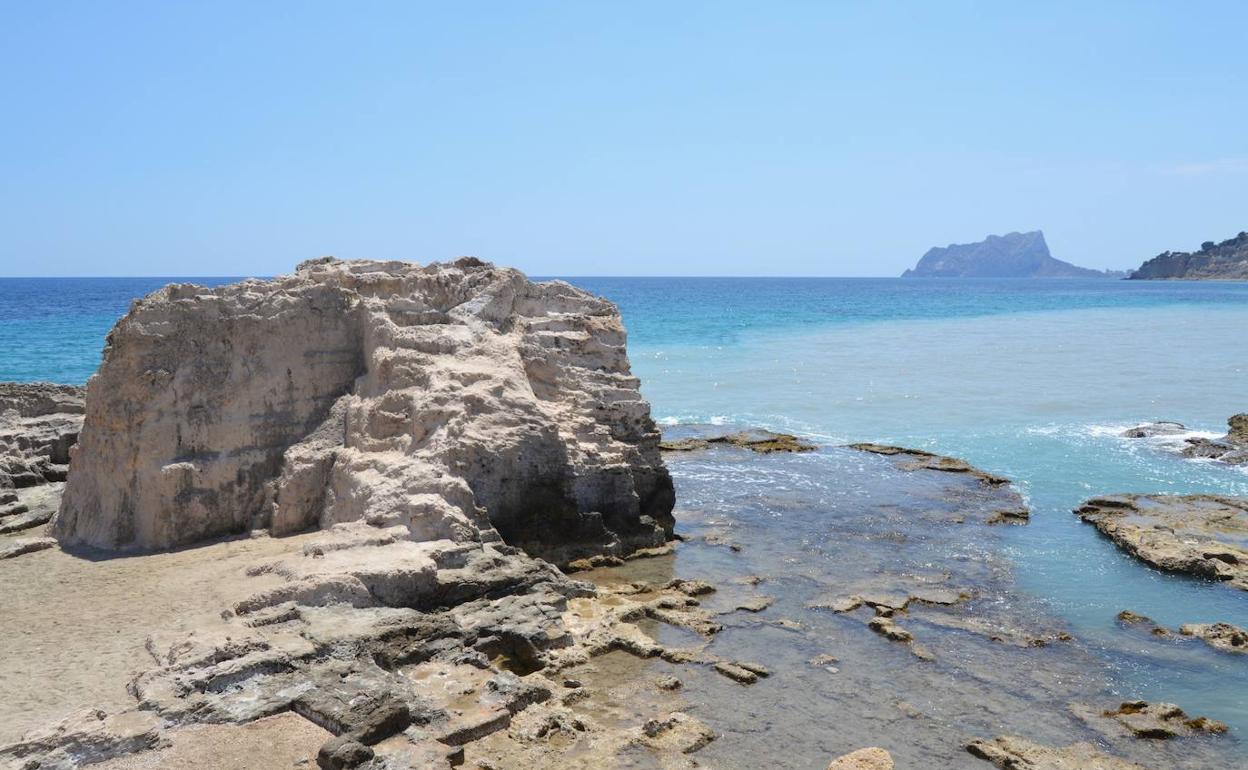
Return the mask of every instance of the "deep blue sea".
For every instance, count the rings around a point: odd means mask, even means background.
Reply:
[[[1118,610],[1131,609],[1174,629],[1181,623],[1227,621],[1248,627],[1248,595],[1225,586],[1158,573],[1120,552],[1070,513],[1087,496],[1119,492],[1209,492],[1248,495],[1248,470],[1183,459],[1156,443],[1120,439],[1120,430],[1141,420],[1178,420],[1204,436],[1224,433],[1226,417],[1248,409],[1248,283],[1182,283],[1071,279],[1013,280],[1003,279],[573,278],[569,281],[613,300],[620,306],[629,332],[630,358],[659,422],[745,424],[799,432],[824,442],[875,441],[918,447],[959,457],[1016,480],[1034,511],[1030,525],[1010,529],[1005,541],[1020,585],[1062,618],[1075,634],[1102,652],[1124,696],[1171,701],[1231,723],[1240,736],[1248,734],[1248,665],[1202,652],[1180,659],[1127,637],[1113,619]],[[106,332],[133,299],[173,279],[103,279],[0,279],[0,379],[83,383],[97,365]],[[211,285],[232,279],[194,279]]]

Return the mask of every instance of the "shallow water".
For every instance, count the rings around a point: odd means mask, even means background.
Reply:
[[[1156,770],[1242,766],[1242,733],[1153,743],[1115,734],[1112,723],[1089,724],[1074,713],[1081,706],[1095,713],[1145,693],[1123,674],[1148,648],[1154,664],[1193,678],[1193,688],[1232,694],[1224,703],[1200,694],[1185,701],[1168,691],[1157,696],[1178,701],[1194,714],[1241,714],[1247,669],[1242,662],[1189,639],[1162,641],[1127,630],[1108,639],[1064,636],[1076,625],[1018,582],[1025,566],[1007,544],[1028,532],[1030,525],[986,525],[982,512],[994,509],[995,494],[967,476],[933,471],[902,472],[897,460],[829,446],[814,454],[758,456],[744,450],[722,449],[669,456],[680,499],[678,531],[686,539],[673,558],[633,561],[623,567],[598,570],[593,579],[663,581],[670,575],[711,581],[720,589],[702,601],[725,625],[707,649],[716,656],[764,663],[773,675],[745,688],[706,669],[648,661],[631,664],[629,678],[642,679],[669,672],[684,680],[680,706],[722,732],[698,757],[713,767],[822,768],[831,758],[865,745],[882,745],[902,767],[969,770],[988,766],[964,752],[967,741],[1006,734],[1056,746],[1087,740]],[[919,659],[906,644],[885,639],[868,628],[868,607],[841,614],[817,605],[857,593],[888,594],[932,591],[964,592],[970,598],[950,606],[915,603],[895,618],[934,659]],[[669,646],[690,646],[690,632],[659,625],[654,636]],[[732,609],[744,601],[762,595],[777,601],[758,614]],[[612,686],[612,671],[584,676],[590,687]],[[819,654],[837,658],[829,664],[811,665]]]

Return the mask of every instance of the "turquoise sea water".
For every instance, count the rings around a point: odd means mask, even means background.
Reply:
[[[1171,701],[1231,723],[1240,736],[1248,735],[1248,666],[1230,656],[1192,650],[1181,655],[1118,629],[1113,616],[1127,608],[1174,628],[1183,623],[1225,621],[1248,627],[1248,595],[1216,584],[1159,573],[1125,555],[1070,513],[1088,496],[1118,492],[1209,492],[1248,495],[1248,470],[1182,459],[1155,442],[1123,440],[1116,434],[1136,421],[1175,419],[1209,435],[1225,432],[1226,417],[1248,409],[1248,283],[1144,283],[1080,279],[1006,280],[572,278],[571,282],[618,302],[629,330],[631,363],[660,422],[745,424],[799,432],[827,443],[870,441],[896,443],[953,455],[1016,480],[1034,511],[1030,525],[1008,529],[1004,539],[1020,585],[1067,622],[1071,631],[1101,653],[1123,696]],[[0,379],[83,382],[97,364],[105,332],[132,299],[170,279],[0,279]]]

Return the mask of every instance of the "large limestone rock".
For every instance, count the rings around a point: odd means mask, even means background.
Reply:
[[[326,258],[303,263],[293,275],[209,289],[189,284],[171,285],[137,302],[110,333],[101,368],[88,384],[86,420],[53,532],[62,543],[117,549],[161,549],[265,526],[278,535],[347,522],[406,528],[411,539],[492,542],[501,539],[554,561],[657,545],[671,536],[673,487],[659,454],[659,437],[625,355],[625,333],[614,305],[561,282],[533,283],[520,273],[468,258],[424,267],[404,262],[342,261]]]

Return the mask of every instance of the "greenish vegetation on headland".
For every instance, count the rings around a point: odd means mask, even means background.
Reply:
[[[1241,231],[1234,237],[1218,243],[1205,241],[1198,252],[1178,252],[1166,251],[1146,261],[1128,277],[1132,280],[1248,280],[1248,232]]]

